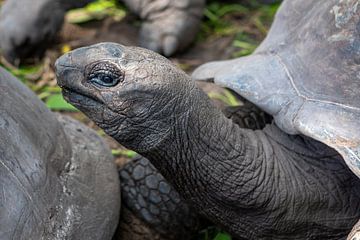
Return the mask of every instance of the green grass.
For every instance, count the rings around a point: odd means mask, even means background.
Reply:
[[[250,35],[243,32],[241,32],[237,34],[233,42],[233,46],[237,48],[238,50],[233,53],[233,57],[240,57],[244,56],[249,55],[257,48],[258,44],[259,44],[257,40],[251,37]]]
[[[198,41],[204,41],[204,40],[212,37],[227,36],[235,36],[234,38],[233,45],[236,49],[232,57],[239,57],[248,55],[252,53],[266,35],[275,14],[280,4],[278,3],[268,5],[260,4],[256,1],[249,1],[248,5],[240,4],[228,4],[215,1],[210,1],[205,10],[204,11],[204,20],[201,26],[201,30],[198,36]]]
[[[249,9],[243,5],[237,4],[224,4],[217,2],[212,2],[205,7],[204,14],[204,20],[201,27],[201,31],[199,35],[199,39],[202,40],[212,36],[226,36],[234,34],[238,31],[237,26],[233,24],[226,19],[226,15],[231,14],[237,14],[244,15],[249,13]]]
[[[232,237],[228,234],[214,226],[211,226],[199,232],[198,237],[192,240],[232,240]]]
[[[61,90],[55,83],[55,79],[44,79],[46,68],[46,64],[42,63],[36,65],[24,66],[20,66],[16,68],[9,65],[0,63],[0,65],[9,71],[15,76],[19,79],[33,91],[37,94],[40,99],[44,101],[49,108],[54,111],[79,111],[71,105],[66,102],[63,98],[61,94]]]
[[[111,17],[117,21],[119,21],[126,16],[126,12],[124,7],[118,4],[118,1],[114,0],[98,0],[82,8],[71,10],[67,13],[66,18],[67,21],[74,24],[78,24],[83,23],[94,20],[101,20],[107,17]]]
[[[219,233],[218,233],[214,239],[215,240],[232,240],[232,238],[229,234],[221,232]]]
[[[56,111],[78,111],[76,108],[66,102],[63,98],[62,94],[54,94],[47,97],[47,98],[45,102],[46,104],[51,110]]]
[[[129,158],[133,158],[138,154],[135,152],[130,150],[124,149],[113,149],[112,152],[113,156],[119,157],[117,156],[123,156]]]
[[[225,89],[224,92],[224,94],[221,94],[212,92],[208,93],[208,96],[212,99],[216,99],[221,101],[228,106],[239,106],[240,104],[240,103],[237,99],[230,91]]]

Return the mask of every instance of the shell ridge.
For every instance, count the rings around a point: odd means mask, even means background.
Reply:
[[[279,62],[283,68],[288,78],[289,79],[292,86],[296,92],[298,96],[302,97],[306,99],[307,99],[306,97],[302,95],[296,86],[293,78],[289,70],[284,62],[281,57],[281,56],[276,53],[272,54],[271,53],[268,55],[272,55],[276,57],[277,57]]]
[[[291,83],[292,86],[296,92],[298,96],[304,98],[306,102],[307,101],[310,101],[322,103],[329,104],[337,106],[358,111],[360,111],[360,108],[356,107],[349,106],[344,104],[331,101],[321,100],[310,98],[300,93],[300,92],[296,86],[295,82],[290,72],[285,63],[282,59],[281,56],[275,53],[273,54],[272,54],[271,53],[267,55],[271,55],[275,56],[278,58],[279,62],[282,66]]]
[[[310,98],[306,98],[307,101],[317,102],[327,104],[338,106],[349,109],[353,110],[360,111],[360,108],[356,107],[354,107],[343,104],[330,101],[323,100],[319,100]]]

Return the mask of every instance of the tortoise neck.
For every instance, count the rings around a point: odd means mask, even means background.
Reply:
[[[253,131],[242,129],[229,119],[225,117],[223,113],[212,105],[210,99],[198,88],[195,93],[190,97],[191,105],[187,104],[189,110],[183,117],[179,118],[168,138],[149,152],[142,155],[149,158],[154,165],[164,176],[179,192],[185,199],[190,201],[199,208],[205,204],[210,208],[215,206],[225,198],[232,194],[233,186],[238,185],[238,181],[247,181],[246,174],[242,173],[244,169],[249,167],[257,168],[252,160],[254,155],[253,148],[248,146],[251,142],[255,142]],[[243,174],[241,179],[239,173]]]

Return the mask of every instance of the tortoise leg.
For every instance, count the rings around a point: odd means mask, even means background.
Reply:
[[[170,56],[177,51],[186,48],[194,39],[199,28],[202,16],[203,10],[205,6],[205,0],[178,0],[174,1],[164,0],[123,0],[124,3],[136,14],[144,21],[140,31],[140,45],[144,47],[163,54],[166,56]]]
[[[360,240],[360,220],[354,227],[350,234],[349,235],[347,239],[350,240]]]
[[[177,192],[164,178],[150,162],[145,157],[137,157],[124,165],[120,170],[120,176],[122,196],[122,206],[120,222],[117,235],[115,239],[144,240],[148,239],[163,240],[167,239],[186,240],[190,239],[200,228],[200,221],[198,215],[184,201]]]

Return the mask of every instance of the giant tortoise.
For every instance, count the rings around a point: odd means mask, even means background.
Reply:
[[[120,188],[115,165],[109,150],[95,132],[69,118],[53,114],[45,106],[35,95],[18,80],[0,67],[0,94],[1,98],[0,109],[0,175],[1,182],[0,207],[0,239],[100,239],[111,239],[116,228],[119,216],[120,198]]]
[[[194,78],[211,80],[233,89],[274,116],[275,122],[258,131],[242,128],[226,118],[188,76],[163,57],[151,51],[135,47],[127,47],[113,43],[103,43],[75,50],[59,58],[56,64],[58,85],[62,87],[65,99],[85,113],[118,142],[148,158],[195,209],[203,216],[214,221],[240,239],[345,239],[360,217],[360,186],[358,158],[359,131],[357,101],[359,70],[359,18],[358,1],[328,0],[315,1],[289,0],[283,3],[268,37],[252,56],[225,62],[207,64],[194,72]]]
[[[186,204],[175,190],[145,157],[138,156],[120,167],[121,204],[120,219],[118,219],[120,202],[118,177],[108,148],[95,132],[69,117],[51,113],[34,94],[6,71],[0,67],[0,95],[2,99],[0,106],[0,176],[2,193],[0,197],[0,236],[1,240],[12,239],[54,239],[145,240],[187,240],[196,234],[201,226],[205,226],[191,207]],[[243,106],[224,109],[227,116],[240,126],[255,129],[261,129],[271,118],[250,103],[246,102]],[[118,221],[120,221],[115,236],[112,237]]]
[[[222,86],[232,89],[273,116],[278,127],[288,134],[302,134],[317,140],[335,149],[343,158],[351,170],[360,178],[360,100],[359,96],[360,82],[360,0],[322,0],[318,1],[304,0],[284,1],[276,16],[275,21],[266,39],[251,56],[232,60],[209,63],[202,66],[194,72],[193,77],[198,80],[210,80]],[[356,238],[360,239],[360,221],[351,235],[359,234]]]

